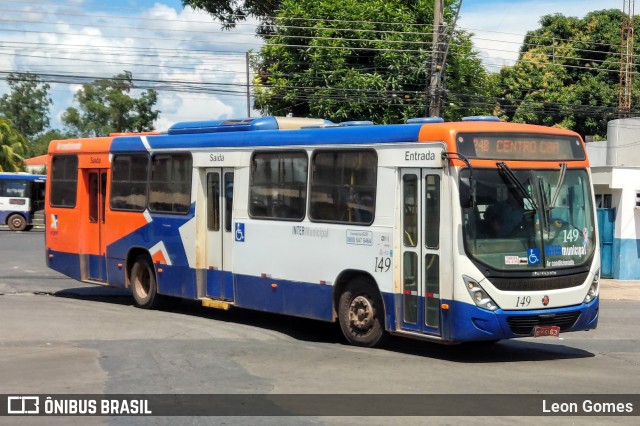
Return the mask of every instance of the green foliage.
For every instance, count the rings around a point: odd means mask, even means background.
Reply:
[[[15,172],[24,170],[24,166],[23,162],[27,148],[26,139],[13,125],[7,118],[0,118],[0,172]]]
[[[70,134],[66,134],[54,129],[48,131],[43,134],[38,136],[32,143],[32,150],[31,155],[35,157],[36,156],[47,154],[48,152],[49,143],[53,140],[61,140],[73,138],[74,136]]]
[[[234,0],[182,0],[183,7],[189,6],[195,9],[199,9],[204,10],[220,21],[225,29],[230,29],[235,27],[237,22],[246,20],[249,17],[255,17],[259,19],[264,23],[271,22],[270,17],[274,16],[280,7],[281,1],[277,0],[263,1],[265,0],[244,0],[240,1]]]
[[[433,0],[283,0],[277,18],[277,26],[252,64],[256,72],[255,106],[264,114],[323,117],[334,121],[359,120],[371,120],[377,123],[391,123],[404,122],[407,118],[425,116],[426,91],[430,65],[433,13]],[[458,30],[455,34],[449,53],[447,82],[448,94],[444,110],[446,118],[455,119],[463,115],[485,114],[493,111],[490,79],[472,49],[469,35]],[[446,16],[452,16],[451,2],[447,2]]]
[[[157,101],[157,92],[152,89],[148,89],[137,99],[130,96],[130,91],[134,88],[132,74],[128,70],[109,79],[99,79],[90,84],[86,84],[76,93],[75,98],[79,105],[79,109],[70,107],[62,114],[62,121],[73,136],[84,137],[104,136],[114,132],[140,132],[153,130],[153,121],[159,116],[159,110],[153,110],[154,105]]]
[[[7,77],[7,82],[10,89],[10,94],[4,94],[0,99],[0,114],[11,121],[19,133],[31,140],[36,135],[40,133],[49,126],[49,108],[52,103],[49,93],[50,86],[42,82],[38,76],[28,73],[10,73]]]
[[[607,122],[617,116],[618,95],[622,12],[614,9],[592,12],[581,19],[559,15],[544,16],[540,21],[541,27],[526,34],[517,65],[503,68],[499,75],[499,91],[501,114],[507,120],[561,127],[574,130],[584,135],[606,135]],[[636,82],[633,93],[638,93]],[[635,94],[634,101],[640,100]]]

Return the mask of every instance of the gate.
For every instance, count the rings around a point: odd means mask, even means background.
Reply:
[[[598,229],[600,242],[601,256],[601,277],[606,278],[613,278],[613,244],[614,240],[615,218],[616,215],[615,208],[598,208],[597,211]]]

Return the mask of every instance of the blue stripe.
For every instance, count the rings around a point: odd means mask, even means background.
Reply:
[[[333,287],[324,285],[243,275],[235,274],[235,303],[238,307],[303,317],[328,321],[332,321],[332,293]],[[276,283],[277,287],[271,285]]]
[[[79,254],[75,254],[55,251],[53,250],[48,250],[47,255],[47,266],[52,269],[77,280],[81,280],[80,262],[80,258]],[[49,255],[53,255],[53,257],[49,257]]]
[[[206,270],[207,283],[206,285],[207,289],[206,294],[209,297],[233,301],[234,297],[233,279],[233,275],[230,271],[210,270]]]
[[[417,141],[421,125],[405,125],[390,125],[355,127],[345,127],[280,131],[232,132],[174,135],[151,135],[146,137],[152,149],[159,150],[165,149],[184,148],[254,147],[277,146],[294,146],[305,145],[314,146],[332,144],[379,144]],[[139,137],[131,136],[114,137],[111,147],[111,152],[145,151]]]
[[[195,270],[185,266],[172,266],[155,264],[158,289],[158,293],[171,296],[180,297],[188,299],[197,299],[196,281]],[[158,268],[162,268],[162,272],[158,272]]]
[[[11,180],[34,181],[46,181],[46,175],[38,175],[22,174],[0,173],[0,180]]]
[[[595,329],[598,323],[599,297],[591,302],[575,306],[551,309],[516,311],[510,311],[498,310],[493,312],[481,309],[474,305],[456,301],[442,301],[450,305],[450,309],[443,312],[445,322],[449,322],[450,330],[446,330],[442,336],[447,340],[453,342],[492,340],[519,338],[523,336],[512,333],[507,322],[507,317],[561,314],[580,312],[580,316],[574,326],[569,331],[578,331]]]

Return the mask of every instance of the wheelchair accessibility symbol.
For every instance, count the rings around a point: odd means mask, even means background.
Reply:
[[[235,226],[235,241],[240,242],[244,242],[245,240],[244,227],[244,223],[236,223]]]
[[[537,248],[531,248],[533,249],[528,249],[528,264],[531,265],[536,265],[540,264],[541,261],[540,256],[540,250]]]

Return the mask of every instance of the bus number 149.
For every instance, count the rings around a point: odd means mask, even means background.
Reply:
[[[375,260],[375,272],[385,272],[389,271],[391,264],[391,258],[389,257],[376,257]]]

